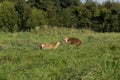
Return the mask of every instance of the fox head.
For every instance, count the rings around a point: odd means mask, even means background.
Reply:
[[[64,40],[67,44],[68,40],[68,37],[63,37],[63,42]]]
[[[61,43],[60,42],[56,42],[52,44],[52,45],[54,49],[58,47]]]

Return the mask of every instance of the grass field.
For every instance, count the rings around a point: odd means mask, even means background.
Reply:
[[[120,80],[120,33],[97,33],[90,30],[81,29],[83,30],[76,29],[58,28],[54,27],[49,29],[48,28],[40,30],[39,32],[31,31],[33,32],[20,32],[10,33],[0,32],[0,80]],[[63,36],[74,37],[75,37],[79,38],[82,42],[82,43],[77,49],[75,45],[67,46],[63,41],[62,43],[57,49],[53,50],[43,50],[39,49],[39,44],[43,42],[49,42],[51,43],[57,41],[61,41]]]

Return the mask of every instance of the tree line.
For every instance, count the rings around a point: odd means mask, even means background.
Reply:
[[[0,0],[0,30],[5,31],[11,31],[9,32],[18,31],[26,31],[26,30],[35,28],[36,26],[40,26],[47,25],[53,27],[51,26],[63,27],[67,27],[69,28],[74,27],[79,29],[83,28],[87,28],[91,29],[95,31],[102,32],[120,32],[120,3],[116,2],[109,1],[105,1],[103,4],[99,4],[98,2],[91,0],[87,0],[85,1],[87,2],[83,3],[79,0],[27,0],[29,1],[21,0]]]

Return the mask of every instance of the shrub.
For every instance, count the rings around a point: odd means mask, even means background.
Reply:
[[[31,13],[30,17],[27,21],[26,26],[30,28],[35,28],[36,26],[45,25],[46,23],[45,14],[42,10],[34,8],[32,10],[32,15]]]
[[[1,3],[0,4],[0,29],[4,31],[10,31],[10,32],[14,31],[14,28],[15,30],[18,26],[17,25],[19,21],[18,15],[15,9],[14,4],[13,2],[5,1]]]

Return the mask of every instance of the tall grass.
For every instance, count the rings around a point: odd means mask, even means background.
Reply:
[[[97,33],[93,31],[84,29],[81,30],[72,28],[71,29],[65,28],[60,28],[55,27],[51,28],[48,28],[40,29],[39,32],[34,31],[30,32],[22,32],[8,33],[0,32],[0,80],[120,80],[120,33]],[[57,41],[62,41],[62,36],[75,37],[79,38],[82,42],[82,43],[77,49],[75,45],[67,46],[63,41],[62,43],[57,49],[53,50],[43,50],[39,49],[39,44],[45,42],[49,42],[49,43]]]

